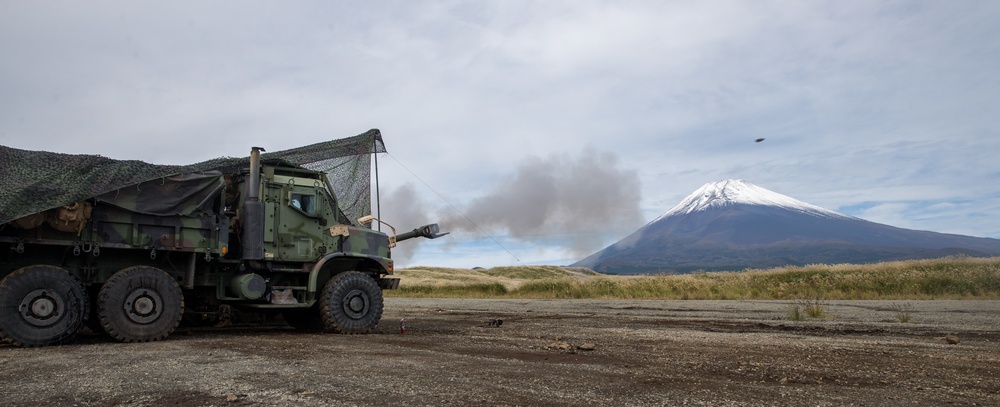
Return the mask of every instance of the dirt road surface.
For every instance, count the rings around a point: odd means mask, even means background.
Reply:
[[[834,301],[823,303],[825,317],[789,320],[793,301],[633,301],[413,299],[391,298],[376,333],[357,336],[305,333],[282,327],[183,328],[163,342],[122,345],[92,334],[66,346],[25,349],[0,344],[0,404],[8,406],[72,405],[84,406],[183,405],[246,406],[281,405],[308,406],[347,405],[435,406],[500,405],[592,406],[627,405],[803,405],[814,406],[841,405],[1000,405],[1000,301]],[[399,319],[406,319],[406,335],[400,333]]]

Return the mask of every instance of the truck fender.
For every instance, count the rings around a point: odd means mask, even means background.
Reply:
[[[387,258],[360,253],[336,252],[327,255],[314,265],[310,273],[308,281],[308,293],[314,293],[318,291],[318,277],[320,272],[328,262],[333,259],[342,257],[359,258],[364,258],[372,260],[380,266],[379,274],[388,274],[392,272],[387,268],[392,266],[392,260]],[[385,266],[388,261],[389,267]]]

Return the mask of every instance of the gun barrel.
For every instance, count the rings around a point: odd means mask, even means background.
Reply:
[[[440,233],[438,224],[435,223],[422,226],[405,233],[399,234],[395,237],[397,242],[418,237],[423,237],[431,239],[435,239],[446,235],[449,233]]]

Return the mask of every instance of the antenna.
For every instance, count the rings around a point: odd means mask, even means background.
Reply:
[[[376,190],[376,217],[381,219],[380,208],[381,210],[380,200],[379,179],[378,172],[377,145],[378,139],[373,139],[373,149],[374,163]],[[381,233],[381,223],[377,223],[377,230]]]

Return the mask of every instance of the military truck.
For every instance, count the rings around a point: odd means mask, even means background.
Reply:
[[[398,288],[390,251],[397,242],[416,237],[436,238],[442,235],[434,223],[400,234],[373,230],[372,223],[381,221],[370,216],[350,217],[371,210],[369,156],[385,151],[378,129],[358,136],[262,156],[263,148],[253,147],[248,158],[223,158],[187,166],[160,166],[134,161],[118,161],[99,156],[57,154],[0,147],[0,187],[0,337],[14,345],[28,347],[60,344],[72,340],[84,325],[124,343],[166,339],[183,319],[216,321],[237,310],[282,318],[296,328],[354,334],[370,332],[379,322],[383,309],[382,290]]]

